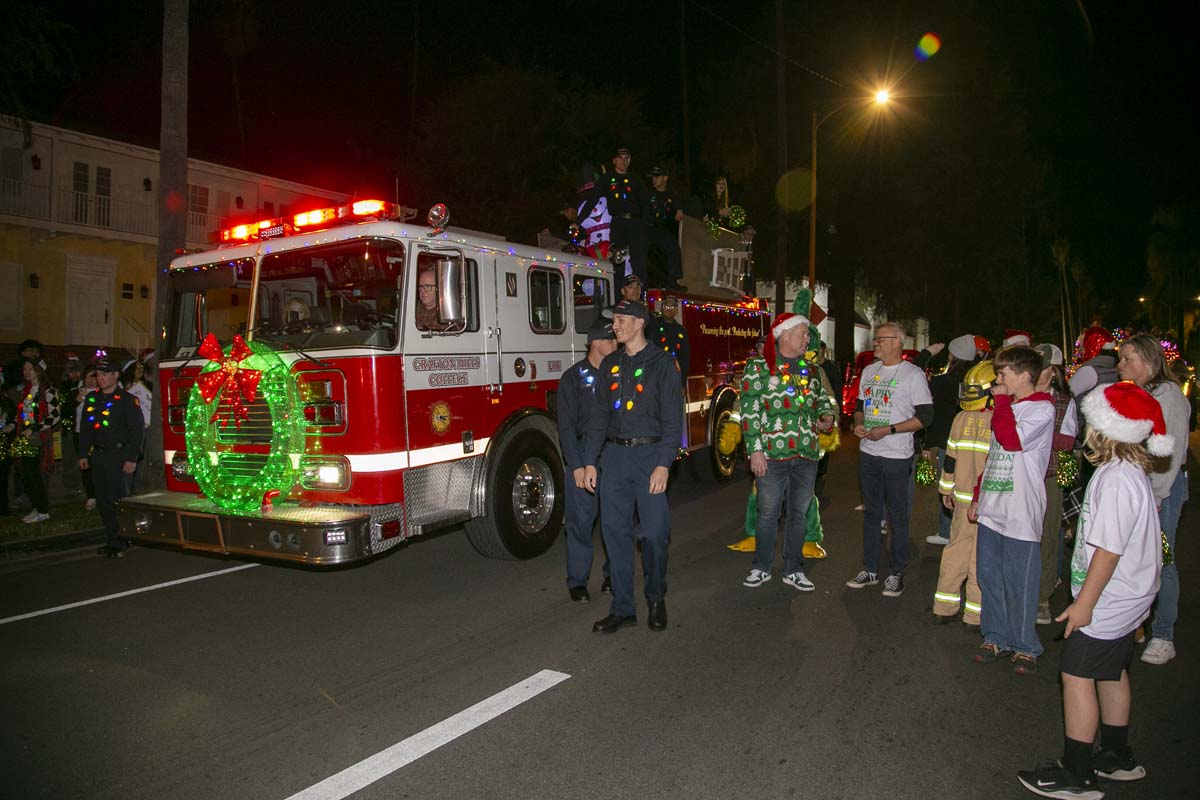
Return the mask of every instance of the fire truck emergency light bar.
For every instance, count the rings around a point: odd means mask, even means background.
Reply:
[[[401,216],[400,207],[396,204],[374,199],[357,201],[348,205],[316,209],[296,214],[289,220],[282,217],[264,220],[253,223],[242,224],[220,230],[220,243],[243,243],[285,236],[300,230],[316,230],[346,221],[363,221],[369,219],[383,219]]]

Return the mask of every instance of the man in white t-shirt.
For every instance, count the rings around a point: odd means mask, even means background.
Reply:
[[[928,426],[933,420],[932,399],[924,371],[902,359],[905,330],[899,323],[887,322],[880,325],[873,341],[877,360],[862,371],[854,418],[854,433],[860,440],[860,480],[864,506],[863,539],[864,544],[863,569],[846,584],[849,588],[858,589],[877,584],[881,551],[880,526],[886,512],[891,534],[889,574],[884,583],[883,596],[898,597],[903,593],[903,571],[907,562],[910,513],[910,484],[913,479],[914,432]]]

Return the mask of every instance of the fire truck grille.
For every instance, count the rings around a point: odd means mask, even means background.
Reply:
[[[268,459],[268,455],[264,454],[222,453],[218,456],[218,466],[228,477],[236,482],[240,479],[251,480],[259,476]]]
[[[233,422],[233,405],[222,397],[219,411],[221,419],[229,419],[228,424],[218,428],[217,442],[221,444],[238,445],[269,445],[272,439],[273,427],[269,406],[261,396],[252,403],[246,405],[249,415],[248,419],[243,420],[240,427]]]

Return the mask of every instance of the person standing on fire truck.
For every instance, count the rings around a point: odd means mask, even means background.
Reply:
[[[604,379],[599,370],[602,361],[618,349],[611,320],[602,316],[596,319],[587,333],[587,356],[567,369],[561,376],[557,396],[557,422],[566,475],[567,586],[572,602],[590,602],[590,596],[587,586],[592,566],[594,548],[592,534],[599,508],[599,499],[585,488],[585,469],[583,459],[583,447],[596,400],[597,387]],[[610,565],[606,559],[603,571],[605,584],[609,582]]]
[[[667,260],[668,282],[666,288],[670,290],[680,290],[685,288],[680,282],[682,275],[682,262],[679,244],[679,223],[683,217],[682,203],[674,191],[668,187],[669,173],[666,169],[655,165],[649,173],[653,188],[649,193],[651,212],[651,222],[648,228],[648,245],[660,250]]]
[[[679,310],[679,300],[671,295],[662,299],[660,316],[656,322],[655,329],[652,335],[651,344],[661,348],[677,360],[682,381],[686,384],[690,362],[690,342],[685,327],[675,320]]]
[[[684,419],[680,383],[674,362],[664,351],[647,343],[645,330],[651,316],[643,303],[624,299],[614,308],[613,327],[617,341],[624,348],[604,358],[583,456],[585,488],[599,495],[603,539],[611,562],[612,599],[608,616],[594,623],[594,632],[610,633],[637,623],[633,590],[634,514],[638,514],[649,628],[659,632],[668,626],[665,602],[669,522],[669,511],[666,492],[670,468],[678,453]],[[598,467],[604,478],[598,481]]]
[[[99,388],[85,398],[80,416],[79,446],[81,471],[91,469],[98,508],[104,525],[107,543],[97,552],[111,558],[122,557],[129,544],[118,535],[115,502],[129,494],[135,470],[142,451],[145,430],[143,416],[137,399],[118,385],[120,366],[106,355],[95,363]]]
[[[629,172],[631,157],[629,149],[622,147],[617,149],[612,159],[614,171],[600,179],[597,186],[579,212],[579,218],[586,219],[591,215],[592,209],[601,196],[606,198],[608,210],[612,217],[611,226],[611,249],[615,251],[626,249],[633,273],[638,275],[643,285],[648,285],[647,274],[648,232],[647,224],[651,214],[648,193],[640,178]],[[618,284],[621,278],[620,267],[616,267]]]

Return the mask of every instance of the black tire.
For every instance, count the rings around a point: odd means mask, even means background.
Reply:
[[[557,447],[543,432],[529,427],[516,432],[502,446],[488,472],[486,491],[487,515],[468,521],[465,527],[471,543],[480,554],[496,559],[525,560],[539,556],[553,545],[562,528],[565,506],[564,468]]]
[[[726,483],[733,478],[738,464],[743,455],[744,445],[740,442],[732,453],[725,455],[719,452],[717,444],[721,426],[729,420],[733,413],[737,398],[736,394],[731,390],[726,390],[720,394],[712,410],[710,420],[710,441],[714,443],[708,448],[708,469],[699,470],[706,479],[718,484]]]

